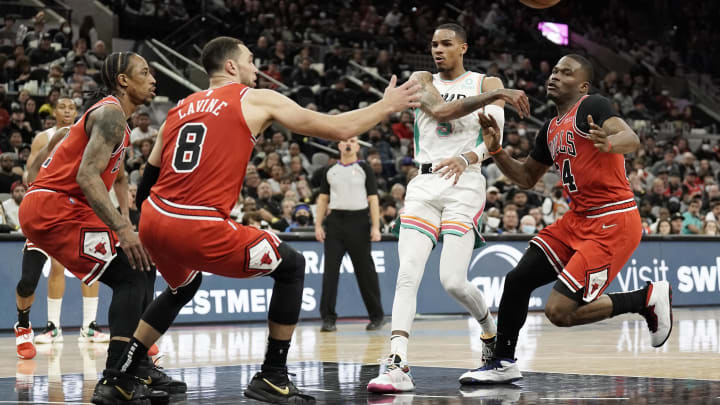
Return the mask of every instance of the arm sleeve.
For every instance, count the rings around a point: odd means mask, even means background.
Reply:
[[[373,195],[377,195],[377,180],[374,173],[370,167],[366,162],[362,161],[358,163],[365,173],[366,178],[365,181],[366,192],[367,196]]]
[[[142,204],[149,196],[150,190],[157,180],[160,172],[160,168],[150,164],[151,163],[147,163],[144,171],[143,176],[137,190],[136,194],[136,198],[135,202],[137,210],[140,212]]]
[[[549,126],[549,122],[546,122],[543,126],[537,133],[535,140],[535,146],[531,152],[530,156],[537,161],[546,165],[550,166],[554,163],[548,147],[547,140],[547,133]]]
[[[320,181],[320,190],[319,192],[323,194],[330,194],[330,187],[327,179],[327,175],[329,170],[329,168],[327,168],[323,170],[322,169]]]
[[[603,123],[609,118],[620,115],[613,109],[612,105],[608,99],[599,95],[591,95],[583,100],[577,111],[576,118],[576,126],[583,134],[588,134],[590,129],[587,119],[587,115],[591,115],[593,120],[598,126],[602,127]]]

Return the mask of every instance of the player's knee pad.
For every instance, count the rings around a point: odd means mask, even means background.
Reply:
[[[192,299],[202,283],[202,273],[198,272],[190,283],[173,290],[168,287],[152,302],[144,313],[142,319],[160,333],[166,332],[184,305]]]
[[[556,273],[548,262],[542,251],[536,246],[531,244],[521,259],[512,271],[509,272],[506,276],[504,287],[505,291],[532,291],[541,286],[546,284],[555,277]]]
[[[48,257],[36,249],[25,249],[23,253],[22,266],[22,273],[21,278],[17,284],[16,291],[19,296],[24,298],[33,295],[37,287],[42,270],[43,267]]]
[[[202,282],[202,273],[198,272],[193,278],[191,282],[185,285],[180,287],[173,291],[168,288],[171,293],[176,299],[177,302],[182,302],[181,307],[183,306],[192,299],[199,288]]]
[[[305,272],[305,259],[303,255],[296,251],[293,247],[286,243],[281,243],[278,248],[282,261],[275,271],[270,275],[276,282],[289,283],[299,283],[301,286],[304,282]]]

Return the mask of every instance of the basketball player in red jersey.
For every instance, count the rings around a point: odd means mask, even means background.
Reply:
[[[145,60],[134,53],[114,53],[105,60],[101,73],[104,82],[111,94],[90,107],[43,163],[20,208],[19,217],[23,231],[37,246],[56,259],[87,285],[100,280],[113,290],[108,316],[111,336],[107,362],[108,367],[92,398],[94,403],[113,403],[117,400],[139,404],[145,403],[150,399],[167,400],[167,393],[148,389],[135,376],[112,370],[137,324],[143,311],[152,299],[153,291],[150,260],[131,224],[127,215],[127,183],[115,185],[122,213],[118,212],[110,201],[109,190],[117,178],[124,176],[124,155],[129,142],[129,129],[125,120],[139,105],[149,102],[154,95],[155,81]],[[144,352],[143,366],[136,371],[139,376],[146,379],[151,375],[153,387],[162,384],[165,390],[184,388],[186,384],[171,379],[153,367]]]
[[[499,308],[497,341],[493,360],[461,376],[460,383],[508,383],[522,378],[514,357],[519,332],[525,321],[531,292],[538,287],[554,281],[555,285],[546,303],[545,312],[549,320],[557,326],[572,326],[595,322],[624,313],[638,313],[646,319],[650,331],[652,347],[660,347],[668,339],[672,326],[671,289],[667,281],[656,281],[639,290],[621,293],[602,294],[640,244],[642,231],[639,213],[625,173],[624,154],[636,151],[640,141],[632,129],[618,116],[607,99],[598,95],[587,95],[594,75],[591,63],[580,55],[571,54],[560,59],[553,69],[547,84],[547,96],[556,104],[558,114],[539,130],[531,155],[523,162],[514,159],[502,150],[499,140],[499,128],[492,118],[480,115],[485,142],[497,165],[508,178],[523,188],[530,189],[553,164],[559,171],[572,208],[562,218],[544,229],[530,241],[530,246],[516,267],[507,275]]]
[[[382,100],[366,108],[333,116],[321,114],[302,108],[286,97],[272,90],[254,89],[257,69],[253,64],[253,55],[241,41],[227,37],[218,37],[206,43],[201,59],[210,79],[209,89],[190,95],[169,111],[167,120],[161,127],[137,194],[137,205],[141,206],[140,237],[169,286],[147,309],[125,352],[122,371],[133,372],[137,362],[137,353],[142,353],[168,329],[180,310],[193,296],[201,283],[202,271],[235,278],[246,278],[269,275],[275,282],[268,312],[269,338],[262,371],[255,375],[245,391],[246,396],[266,402],[306,404],[315,403],[312,397],[301,393],[288,378],[286,360],[291,338],[300,314],[305,268],[304,257],[271,233],[237,224],[228,216],[240,192],[246,167],[258,135],[275,121],[294,132],[334,140],[348,139],[368,130],[390,113],[419,106],[418,86],[411,81],[396,88],[394,76]]]

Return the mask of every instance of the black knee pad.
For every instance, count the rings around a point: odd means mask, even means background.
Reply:
[[[201,285],[202,279],[202,273],[198,272],[190,283],[175,290],[167,288],[150,304],[143,314],[142,319],[160,333],[165,333],[172,323],[183,306],[191,300]]]
[[[299,253],[287,243],[282,243],[278,248],[283,261],[271,275],[275,282],[268,312],[268,319],[273,322],[285,325],[294,325],[298,321],[301,308],[304,282],[305,266],[305,260],[303,255]]]
[[[297,282],[301,284],[304,284],[305,268],[305,259],[303,255],[296,251],[293,247],[286,243],[281,243],[278,247],[279,254],[283,260],[273,273],[270,275],[276,282],[291,283]]]
[[[144,309],[147,279],[146,274],[139,270],[133,270],[125,253],[119,247],[116,256],[99,279],[113,290],[108,315],[108,320],[111,336],[131,337],[137,326]]]
[[[38,250],[32,249],[26,249],[23,251],[22,268],[22,273],[21,278],[16,287],[16,291],[19,296],[24,298],[33,295],[37,287],[43,266],[47,260],[47,256]]]
[[[526,291],[531,291],[556,279],[557,275],[544,254],[537,246],[531,244],[521,259],[512,271],[509,272],[506,276],[504,287],[507,290],[520,289]]]

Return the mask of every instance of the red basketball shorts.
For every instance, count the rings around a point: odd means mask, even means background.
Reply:
[[[557,221],[539,232],[530,242],[540,248],[558,274],[558,278],[574,293],[584,289],[583,300],[590,303],[600,296],[620,271],[640,243],[642,232],[640,216],[634,202],[622,207],[613,207],[609,210],[589,211],[582,213],[570,211]]]
[[[185,205],[174,203],[153,194],[143,203],[139,232],[140,239],[148,251],[161,274],[171,288],[176,289],[191,282],[198,271],[202,271],[234,278],[248,278],[266,275],[274,271],[281,262],[281,258],[277,248],[281,242],[279,238],[270,232],[237,224],[214,208]]]
[[[66,194],[44,189],[31,189],[25,196],[19,210],[19,219],[22,230],[28,239],[27,248],[38,250],[54,258],[85,283],[90,285],[99,279],[110,263],[116,257],[117,235],[106,226],[88,205]]]

